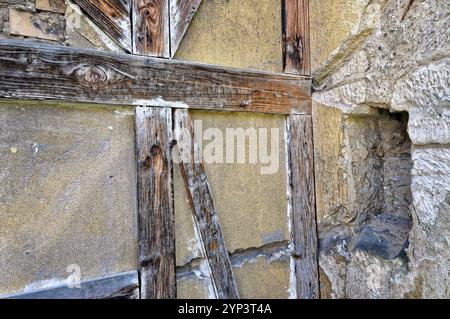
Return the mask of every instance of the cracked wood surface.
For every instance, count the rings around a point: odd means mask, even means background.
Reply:
[[[168,58],[170,56],[169,21],[169,0],[132,0],[132,7],[133,35],[133,53],[137,54]]]
[[[172,131],[172,110],[168,108],[136,107],[136,146],[137,168],[138,210],[139,262],[141,288],[141,299],[147,299],[176,298],[175,251],[174,214],[172,192],[172,168],[171,153]]]
[[[313,153],[312,122],[311,116],[307,115],[291,115],[288,119],[288,126],[289,142],[288,146],[289,158],[289,173],[290,201],[293,247],[294,273],[296,281],[295,289],[298,299],[312,299],[319,298],[318,263],[318,251],[315,203]]]
[[[239,296],[228,253],[222,233],[217,214],[213,201],[210,186],[205,172],[204,165],[201,159],[197,159],[194,150],[199,147],[195,141],[193,126],[191,118],[187,110],[177,109],[174,117],[177,146],[181,158],[180,168],[185,184],[194,217],[196,228],[200,238],[203,251],[208,263],[211,274],[211,278],[216,292],[216,296],[221,299],[237,299]]]
[[[285,67],[284,72],[293,74],[310,75],[310,46],[309,23],[309,0],[283,0],[283,10],[284,16],[283,23],[284,31],[283,37],[284,65]]]
[[[201,0],[170,0],[170,23],[171,57],[174,56],[183,37],[200,5]]]
[[[311,113],[311,80],[305,77],[229,68],[193,63],[180,62],[154,58],[81,49],[40,43],[31,41],[9,40],[1,39],[0,44],[0,97],[11,98],[96,103],[115,105],[139,105],[205,109],[280,114],[288,114],[292,112]]]

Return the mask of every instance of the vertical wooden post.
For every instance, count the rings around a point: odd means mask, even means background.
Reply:
[[[229,257],[223,237],[216,210],[213,203],[211,191],[204,167],[203,163],[200,159],[196,159],[195,149],[197,149],[191,119],[187,110],[183,109],[175,109],[175,132],[180,135],[184,132],[189,134],[189,136],[176,136],[178,146],[181,160],[180,168],[186,187],[192,209],[197,230],[201,238],[202,244],[211,273],[211,276],[217,297],[221,299],[235,299],[239,298],[237,287],[235,282]],[[186,143],[182,142],[183,137],[190,140]]]
[[[170,57],[169,14],[169,0],[133,0],[131,9],[132,13],[132,20],[133,26],[132,30],[133,42],[133,53],[137,54],[161,57]]]
[[[176,298],[175,251],[174,218],[172,195],[172,170],[171,153],[172,129],[172,112],[171,108],[136,107],[136,146],[137,168],[138,206],[139,265],[140,273],[140,286],[141,298],[145,299],[164,298]]]
[[[311,75],[310,66],[310,46],[309,23],[309,0],[283,0],[283,41],[284,63],[284,72],[294,74],[307,75]]]
[[[312,126],[312,119],[310,115],[290,115],[288,119],[288,141],[291,143],[288,147],[289,169],[290,202],[293,248],[293,257],[297,298],[302,299],[310,299],[319,298],[318,263],[318,255],[317,232],[315,208],[315,203],[313,149]]]

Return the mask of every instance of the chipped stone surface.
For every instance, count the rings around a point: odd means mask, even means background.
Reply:
[[[64,281],[71,273],[66,271],[69,265],[75,264],[80,266],[82,280],[99,277],[106,274],[136,269],[137,256],[136,229],[136,204],[134,142],[134,116],[121,116],[111,110],[77,107],[73,105],[48,104],[22,101],[18,102],[2,102],[0,106],[0,155],[2,162],[0,169],[0,225],[0,294],[21,292],[27,287],[35,287]]]
[[[64,37],[65,21],[63,17],[57,14],[51,13],[33,13],[14,9],[10,9],[9,14],[10,34],[17,35],[57,41],[63,41]]]
[[[355,240],[354,249],[357,249],[367,251],[372,254],[374,254],[386,259],[394,259],[404,252],[408,245],[408,237],[411,226],[411,222],[409,218],[400,217],[389,213],[382,213],[365,225],[361,232],[358,235]]]
[[[424,145],[433,143],[444,144],[450,144],[450,59],[444,59],[419,68],[396,83],[392,101],[392,108],[396,110],[409,111],[411,120],[408,125],[408,131],[414,144],[419,145]]]

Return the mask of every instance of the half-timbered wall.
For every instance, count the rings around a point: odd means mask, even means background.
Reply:
[[[114,106],[98,109],[75,104],[58,104],[42,102],[1,102],[0,108],[2,157],[6,155],[8,164],[0,175],[1,184],[11,185],[0,193],[0,214],[5,214],[7,223],[0,226],[0,254],[9,258],[1,260],[0,293],[15,293],[51,286],[67,278],[66,265],[80,264],[83,281],[114,273],[133,271],[138,267],[136,222],[137,216],[134,142],[135,136],[133,109]],[[261,164],[204,164],[227,250],[239,296],[246,298],[286,298],[295,294],[291,253],[288,248],[291,238],[290,230],[286,141],[286,115],[206,111],[190,111],[194,121],[202,121],[203,131],[217,127],[225,136],[226,128],[255,128],[278,129],[279,149],[277,170],[270,174],[261,174]],[[202,1],[175,55],[175,59],[283,73],[282,6],[281,0],[220,1]],[[2,1],[0,7],[1,37],[27,39],[104,51],[124,52],[130,51],[126,37],[118,38],[115,32],[108,34],[100,30],[98,23],[85,15],[90,9],[86,1],[18,1]],[[180,298],[207,298],[216,296],[209,277],[210,273],[196,233],[187,191],[178,165],[173,166],[176,249],[177,293]],[[12,144],[18,134],[25,135],[19,144]]]

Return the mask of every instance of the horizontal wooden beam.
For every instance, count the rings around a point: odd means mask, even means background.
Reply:
[[[179,62],[155,58],[82,49],[46,44],[30,41],[3,39],[0,42],[0,97],[11,98],[96,103],[115,105],[138,105],[237,111],[288,114],[292,111],[307,114],[311,112],[311,100],[310,95],[311,79],[294,75],[278,74],[229,68],[193,63]]]
[[[65,285],[56,286],[51,288],[24,293],[20,293],[12,295],[0,296],[0,298],[7,299],[111,299],[139,299],[139,284],[137,271],[130,271],[128,272],[113,274],[109,276],[81,282],[80,288],[72,287]]]

